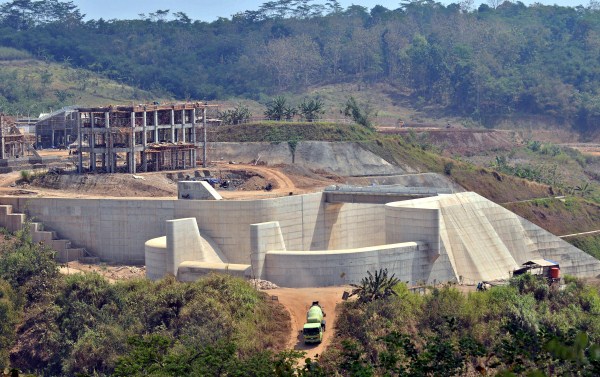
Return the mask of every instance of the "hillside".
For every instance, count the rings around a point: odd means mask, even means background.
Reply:
[[[0,103],[0,108],[7,113],[13,113],[28,114],[35,117],[41,113],[48,112],[71,104],[86,105],[124,104],[134,102],[144,102],[161,98],[148,92],[107,78],[103,75],[95,73],[85,69],[73,68],[66,62],[61,64],[46,60],[37,59],[27,52],[5,47],[0,47]]]
[[[594,6],[576,8],[505,2],[494,7],[484,4],[475,9],[470,2],[446,5],[432,1],[405,2],[396,10],[377,5],[371,9],[355,4],[345,9],[336,2],[277,0],[263,3],[260,7],[209,23],[192,20],[183,11],[171,14],[169,10],[160,10],[135,20],[85,20],[73,2],[11,1],[0,6],[0,45],[26,51],[51,61],[99,73],[110,78],[158,93],[168,93],[180,99],[224,100],[236,97],[265,103],[275,94],[322,96],[332,103],[354,92],[362,92],[362,99],[370,100],[386,125],[398,120],[427,121],[426,117],[446,120],[461,118],[466,125],[503,126],[544,125],[574,129],[586,133],[595,131],[599,115],[598,106],[600,11]],[[371,90],[385,94],[385,102],[371,96]]]

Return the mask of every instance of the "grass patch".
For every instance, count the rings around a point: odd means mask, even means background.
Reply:
[[[25,51],[9,47],[0,47],[0,61],[17,60],[23,60],[32,58],[31,54]]]
[[[309,141],[360,141],[372,139],[376,136],[374,132],[361,126],[352,124],[340,124],[325,122],[278,122],[264,121],[266,122],[248,123],[239,125],[223,126],[219,126],[213,134],[213,142],[275,142],[300,141],[304,140]]]
[[[566,238],[565,240],[574,246],[580,249],[597,259],[600,259],[600,234],[595,234],[593,235],[586,235],[582,236],[570,237]]]
[[[570,197],[564,200],[552,198],[545,198],[524,202],[504,204],[504,207],[556,235],[560,235],[597,230],[600,219],[600,207],[596,204],[577,197]]]

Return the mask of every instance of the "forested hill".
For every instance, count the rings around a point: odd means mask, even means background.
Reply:
[[[593,128],[600,118],[600,8],[594,5],[577,8],[505,2],[494,8],[484,4],[475,9],[465,9],[455,3],[445,6],[430,0],[405,1],[397,10],[379,6],[369,9],[356,5],[343,9],[336,1],[290,0],[271,0],[259,8],[209,23],[191,20],[185,13],[160,10],[135,20],[86,20],[72,2],[15,0],[0,6],[0,46],[26,50],[31,54],[98,72],[125,83],[160,93],[170,93],[182,99],[220,99],[236,96],[258,99],[282,91],[301,91],[309,87],[335,83],[388,83],[402,93],[408,93],[417,105],[435,104],[450,114],[465,116],[488,123],[516,114],[553,116],[584,131]],[[0,90],[0,102],[8,100],[6,94]]]

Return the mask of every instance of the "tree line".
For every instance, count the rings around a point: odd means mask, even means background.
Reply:
[[[91,70],[128,84],[159,93],[168,93],[183,99],[222,99],[234,96],[257,99],[289,91],[302,91],[312,86],[350,82],[366,86],[377,83],[386,83],[399,93],[407,93],[416,106],[435,105],[450,114],[470,117],[487,125],[508,117],[525,114],[551,117],[561,123],[572,125],[583,131],[593,131],[600,116],[600,99],[597,88],[600,75],[600,11],[595,1],[586,7],[547,6],[537,3],[526,7],[522,2],[491,2],[472,9],[469,1],[446,5],[430,0],[405,1],[396,10],[377,5],[371,9],[356,4],[343,9],[336,0],[275,0],[266,2],[256,10],[250,10],[211,22],[194,21],[184,13],[162,9],[133,20],[86,20],[72,2],[15,0],[0,6],[0,45],[25,50],[35,55]]]

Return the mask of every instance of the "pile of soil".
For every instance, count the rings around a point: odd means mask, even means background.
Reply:
[[[83,175],[71,174],[53,174],[49,173],[34,178],[30,184],[30,187],[36,187],[45,189],[58,190],[62,192],[75,192],[88,195],[95,195],[111,197],[164,197],[177,195],[177,185],[162,174],[147,174],[140,176],[129,174],[87,174]]]
[[[275,182],[272,183],[260,176],[256,175],[251,177],[236,187],[237,190],[246,191],[256,191],[265,189],[270,182],[271,184],[271,189],[277,188]]]

